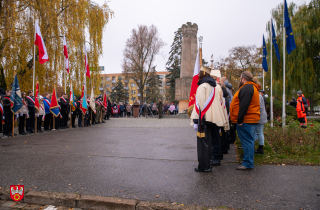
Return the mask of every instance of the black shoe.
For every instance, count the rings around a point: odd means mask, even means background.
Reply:
[[[62,127],[59,129],[66,129],[66,127]]]
[[[102,121],[102,123],[107,123],[104,121]]]
[[[220,166],[220,164],[221,166],[220,161],[213,160],[212,164],[210,165],[215,166]]]
[[[28,131],[27,134],[32,134],[32,132]]]
[[[39,130],[41,131],[37,131],[37,133],[43,133],[43,131]]]
[[[197,172],[211,172],[211,169],[207,169],[203,170],[197,168],[193,169]]]
[[[95,124],[100,124],[100,122],[96,122]]]
[[[33,131],[32,129],[31,133],[35,133],[34,129]]]
[[[9,137],[9,135],[5,134],[4,133],[3,137]]]
[[[226,152],[223,152],[223,154],[228,154],[228,151],[224,151]]]
[[[264,147],[263,145],[259,145],[258,149],[254,151],[254,154],[264,154],[263,146]]]
[[[76,128],[76,126],[72,126],[72,128]]]
[[[26,133],[24,132],[22,133],[20,134],[22,135],[26,135]]]
[[[223,160],[223,155],[220,155],[220,160]]]

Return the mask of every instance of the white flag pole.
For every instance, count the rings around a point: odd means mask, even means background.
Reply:
[[[286,114],[285,110],[286,112],[285,105],[286,105],[285,102],[285,50],[286,42],[285,44],[286,40],[285,41],[286,37],[286,34],[284,25],[285,15],[284,10],[285,12],[285,0],[284,0],[283,13],[283,101],[282,118],[282,127],[284,128],[286,124]]]
[[[269,46],[271,46],[270,50],[271,60],[270,58],[271,62],[271,82],[270,99],[270,123],[272,129],[273,126],[273,68],[272,63],[273,65],[272,60],[272,53],[273,37],[272,29],[273,25],[272,18],[271,19],[271,43],[270,41],[271,45]]]
[[[35,61],[36,63],[35,58],[36,50],[36,46],[34,43],[34,56],[33,71],[33,94],[34,92],[34,87],[35,85],[34,86],[35,78]],[[36,22],[34,18],[35,35],[35,40],[36,38]]]
[[[263,89],[264,91],[265,83],[265,73],[264,69],[262,69],[263,71]]]

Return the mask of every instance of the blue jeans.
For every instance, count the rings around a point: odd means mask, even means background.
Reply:
[[[259,142],[259,145],[262,145],[263,147],[264,143],[264,131],[263,133],[264,128],[264,124],[257,124],[256,129],[255,127],[255,131],[257,138],[254,139],[257,140],[258,138]]]
[[[246,167],[247,168],[253,168],[254,162],[254,143],[255,129],[257,125],[258,124],[249,124],[243,123],[242,126],[236,125],[237,132],[243,149],[244,150],[244,154],[243,161],[242,165]]]

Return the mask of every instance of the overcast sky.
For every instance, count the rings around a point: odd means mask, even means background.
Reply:
[[[167,45],[161,49],[161,55],[157,56],[154,65],[157,65],[156,71],[164,71],[166,62],[168,58],[170,49],[174,36],[174,32],[184,24],[188,22],[196,23],[198,26],[198,37],[203,35],[203,56],[207,61],[213,53],[215,59],[221,56],[226,57],[230,48],[243,45],[251,45],[262,46],[262,35],[266,33],[266,24],[271,16],[271,10],[284,1],[282,0],[109,0],[108,4],[115,14],[105,28],[103,39],[103,55],[100,59],[100,65],[105,67],[104,73],[122,73],[122,68],[123,52],[126,41],[130,36],[133,28],[137,28],[137,25],[155,25],[158,29],[161,38]],[[310,0],[287,0],[288,4],[293,2],[299,5],[310,2]],[[92,0],[101,5],[106,1],[104,0]]]

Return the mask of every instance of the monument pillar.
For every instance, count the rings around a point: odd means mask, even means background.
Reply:
[[[188,109],[189,101],[190,91],[193,75],[195,62],[196,60],[198,48],[197,41],[197,36],[198,28],[197,24],[191,24],[191,22],[187,22],[187,24],[183,24],[181,28],[182,36],[182,42],[181,63],[180,78],[175,79],[175,99],[179,101],[179,113],[181,113]]]

